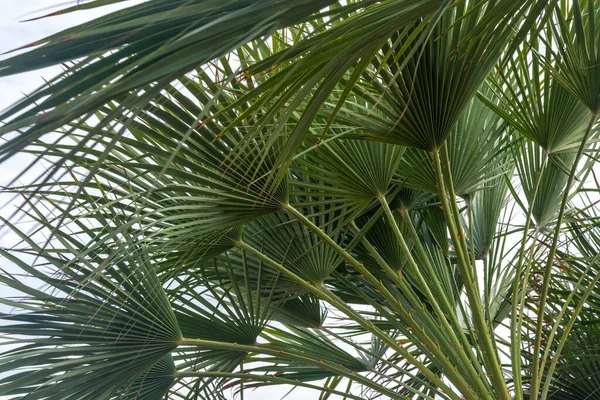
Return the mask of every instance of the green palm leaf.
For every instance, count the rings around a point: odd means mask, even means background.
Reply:
[[[24,312],[1,315],[5,322],[0,329],[6,334],[14,335],[14,348],[4,352],[0,366],[2,372],[11,372],[0,381],[0,392],[4,395],[19,395],[23,399],[111,398],[124,391],[143,391],[156,398],[163,396],[172,383],[173,377],[157,375],[151,370],[168,361],[165,357],[176,347],[182,335],[167,298],[149,262],[142,252],[132,252],[128,258],[112,262],[110,251],[93,253],[87,260],[68,261],[69,247],[78,252],[83,244],[72,238],[60,237],[68,249],[42,250],[23,233],[23,240],[32,248],[27,251],[42,257],[52,266],[49,274],[36,270],[3,249],[2,254],[47,286],[47,291],[25,290],[19,282],[2,278],[4,284],[24,291],[27,299],[23,304]]]
[[[221,56],[252,40],[298,22],[334,2],[308,1],[289,3],[228,1],[224,3],[212,1],[156,1],[136,5],[53,35],[31,44],[39,48],[3,61],[0,65],[0,74],[5,75],[44,67],[83,58],[78,66],[57,77],[51,86],[40,88],[35,95],[19,103],[0,117],[4,119],[33,105],[33,108],[1,130],[7,132],[35,123],[36,128],[26,136],[34,137],[68,123],[76,116],[87,115],[103,104],[124,96],[123,103],[131,102],[136,94],[128,94],[133,89],[139,89],[159,80],[161,89],[168,87],[169,82],[199,65]],[[34,105],[38,100],[47,97],[41,105]],[[76,95],[78,101],[65,103]],[[102,86],[116,79],[108,88]],[[83,101],[81,96],[85,93],[89,96]],[[11,150],[3,145],[3,152]],[[89,5],[101,6],[103,2]],[[40,120],[40,113],[44,113],[44,118]],[[117,60],[127,60],[121,64]]]
[[[322,400],[337,398],[514,400],[595,396],[596,349],[592,344],[598,319],[598,186],[596,177],[598,1],[402,0],[329,2],[150,0],[38,41],[26,52],[0,62],[0,76],[80,58],[65,72],[2,114],[0,163],[21,152],[33,157],[4,192],[17,196],[20,207],[3,219],[1,234],[18,242],[1,251],[0,284],[18,297],[0,299],[3,306],[15,308],[1,315],[0,394],[16,399],[227,399],[282,385]],[[58,14],[116,4],[122,0],[94,0],[68,7]],[[51,168],[22,184],[14,185],[40,160]]]

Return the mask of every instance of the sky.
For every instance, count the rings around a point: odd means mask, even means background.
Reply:
[[[76,0],[0,0],[2,6],[0,14],[0,54],[4,53],[54,33],[69,26],[81,23],[117,8],[113,6],[105,7],[100,10],[93,10],[80,12],[29,22],[18,22],[40,16],[73,4]],[[0,110],[4,109],[38,87],[44,84],[44,78],[50,78],[60,72],[60,66],[13,76],[0,78]],[[269,388],[248,393],[244,396],[244,400],[275,400],[283,397],[287,400],[309,400],[318,398],[318,393],[311,391],[297,389],[285,397],[289,388]],[[15,157],[8,163],[0,165],[0,187],[9,183],[21,170],[27,164],[27,157],[21,155]],[[0,215],[7,218],[15,208],[9,197],[0,193]],[[10,246],[16,239],[15,235],[3,235],[0,231],[0,247]],[[30,172],[29,177],[39,175],[39,169]],[[7,312],[6,308],[0,307],[0,312]],[[0,267],[6,268],[6,264],[0,264]],[[8,55],[0,55],[1,60]],[[7,297],[6,291],[0,294]],[[29,176],[24,176],[26,182]]]
[[[89,20],[118,7],[112,6],[104,7],[100,11],[96,10],[84,11],[27,22],[20,22],[25,20],[45,15],[74,3],[74,1],[56,0],[0,0],[2,4],[0,15],[0,55],[0,59],[4,59],[11,55],[3,54],[69,27]],[[60,67],[52,67],[41,70],[0,78],[0,110],[3,110],[40,86],[44,84],[44,78],[51,78],[60,72]],[[275,400],[283,397],[287,400],[305,400],[318,398],[318,392],[298,388],[286,396],[288,388],[267,388],[244,394],[244,400]],[[9,184],[13,179],[25,166],[28,160],[27,156],[15,156],[7,163],[0,165],[0,187]],[[0,215],[7,217],[11,214],[16,203],[11,197],[0,193]],[[0,232],[0,247],[7,247],[13,244],[17,238],[13,235]],[[25,182],[30,177],[39,175],[39,168],[22,177]],[[7,312],[6,307],[0,306],[0,311]],[[1,296],[9,296],[4,291]],[[3,263],[2,268],[8,267]]]
[[[54,33],[62,29],[87,21],[117,8],[113,5],[100,9],[84,11],[28,22],[18,22],[24,20],[41,16],[74,3],[76,0],[0,0],[2,6],[0,14],[0,54],[7,52]],[[8,77],[0,77],[0,110],[4,109],[35,89],[44,84],[44,78],[51,78],[61,71],[59,66]],[[278,388],[272,387],[244,394],[244,400],[276,400],[285,397],[286,400],[309,400],[318,398],[318,393],[305,389],[297,389],[287,395],[289,388]],[[12,158],[8,163],[0,165],[0,187],[7,185],[27,164],[27,156],[20,155]],[[7,195],[0,193],[0,215],[7,217],[11,214],[16,203]],[[16,235],[10,234],[3,234],[0,228],[0,247],[7,247],[13,244],[17,239]],[[31,177],[38,176],[43,166],[39,166],[22,178],[25,182]],[[7,312],[6,307],[0,306],[0,312]],[[0,55],[0,59],[4,59],[8,55]],[[9,296],[4,291],[1,296]],[[0,267],[7,268],[3,262]],[[132,3],[140,0],[132,0]]]
[[[87,21],[102,14],[98,10],[82,11],[75,13],[48,18],[35,21],[19,22],[50,13],[69,5],[73,1],[57,0],[2,0],[2,11],[0,15],[0,51],[2,59],[10,55],[3,54],[54,33],[63,28]],[[8,77],[0,78],[0,110],[5,108],[19,99],[26,93],[38,87],[44,83],[42,77],[54,76],[59,69],[57,67]],[[113,5],[105,9],[117,9]]]
[[[2,6],[0,14],[0,59],[4,59],[16,53],[6,53],[57,32],[63,29],[94,18],[102,14],[97,10],[90,10],[33,21],[21,22],[26,20],[48,14],[71,4],[75,0],[0,0]],[[49,67],[41,70],[0,78],[0,110],[3,110],[21,99],[27,94],[44,84],[44,78],[48,79],[56,75],[61,71],[60,67]],[[25,164],[26,156],[15,156],[8,164],[1,165],[0,186],[7,185],[22,169]],[[0,205],[6,204],[6,196],[0,196]],[[108,6],[106,10],[115,10],[116,6]],[[29,176],[38,175],[36,171],[30,171]],[[3,213],[8,212],[3,207]]]

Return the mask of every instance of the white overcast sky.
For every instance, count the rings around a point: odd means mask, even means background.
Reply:
[[[0,59],[5,59],[16,53],[3,54],[28,44],[66,28],[86,21],[100,15],[101,11],[95,10],[84,11],[28,22],[20,22],[25,20],[41,16],[66,7],[71,3],[76,4],[75,0],[0,0]],[[50,78],[56,75],[61,71],[60,67],[51,67],[46,69],[5,77],[0,77],[0,110],[4,110],[10,105],[21,99],[27,94],[44,84],[43,78]],[[0,186],[8,184],[17,173],[26,165],[24,156],[16,156],[7,164],[0,165]],[[6,196],[1,196],[0,205],[5,203]],[[104,7],[108,10],[115,10],[116,6]],[[8,211],[3,208],[3,215]],[[36,174],[32,172],[30,176]]]
[[[0,53],[4,53],[27,44],[56,32],[63,28],[83,22],[101,14],[101,12],[95,10],[73,13],[30,22],[18,22],[46,14],[64,8],[75,1],[53,0],[0,0],[1,5],[0,20]],[[43,84],[42,76],[46,77],[53,76],[59,69],[48,68],[44,70],[8,77],[0,78],[0,109],[3,109],[23,96],[23,94],[32,90]],[[114,5],[105,9],[115,9]],[[1,58],[5,58],[9,55],[2,55]]]
[[[19,21],[43,15],[75,3],[75,0],[0,0],[0,54],[27,44],[56,32],[69,26],[80,23],[95,17],[108,10],[113,10],[117,7],[104,7],[102,11],[95,10],[74,13],[31,22],[19,22]],[[50,78],[60,71],[58,67],[42,70],[9,77],[0,78],[0,110],[5,108],[44,83],[42,77]],[[0,165],[0,186],[5,185],[25,166],[23,155],[12,159],[8,164]],[[245,394],[244,400],[276,400],[282,398],[287,393],[287,389],[275,388],[269,388]],[[297,389],[284,398],[288,400],[310,400],[319,398],[317,392]],[[7,246],[15,238],[9,235],[2,237],[0,234],[0,246]],[[7,217],[15,207],[9,207],[0,208],[0,214]],[[8,197],[0,193],[0,207]],[[600,166],[596,166],[595,170],[600,174]],[[7,296],[7,293],[0,293],[1,296]],[[597,192],[590,195],[598,197]],[[0,267],[7,268],[3,263]],[[7,57],[0,55],[0,59]],[[0,311],[6,310],[0,307]]]
[[[61,0],[0,0],[0,54],[7,52],[35,41],[67,27],[81,23],[100,15],[105,11],[92,10],[57,16],[30,22],[19,22],[25,20],[40,16],[65,7],[76,2]],[[0,110],[4,109],[44,83],[43,77],[50,78],[60,72],[59,66],[18,75],[0,78]],[[244,400],[277,400],[285,396],[285,400],[306,400],[318,398],[318,392],[299,389],[295,390],[287,396],[288,389],[278,388],[267,388],[245,394]],[[8,184],[25,165],[26,158],[17,156],[0,166],[0,186]],[[15,208],[6,204],[7,196],[0,194],[0,206],[5,205],[0,210],[0,215],[9,216]],[[0,240],[0,246],[9,246],[16,238],[12,235],[4,235]],[[113,10],[117,7],[112,6],[103,8],[103,10]],[[0,55],[1,60],[11,55]],[[0,296],[8,296],[5,291]]]

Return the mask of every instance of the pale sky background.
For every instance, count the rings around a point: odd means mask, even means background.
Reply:
[[[47,36],[67,27],[81,23],[117,8],[113,6],[105,7],[100,10],[82,11],[66,15],[58,16],[30,22],[18,22],[46,14],[75,3],[75,0],[0,0],[0,53],[6,52]],[[44,84],[42,77],[50,78],[60,72],[60,66],[13,76],[0,78],[0,109],[4,109],[38,87]],[[287,395],[289,387],[273,387],[245,393],[244,400],[275,400],[283,398],[287,400],[316,400],[319,396],[318,392],[305,389],[296,389]],[[28,164],[25,156],[19,155],[11,159],[9,163],[0,165],[0,186],[6,185]],[[14,205],[6,204],[10,198],[0,192],[0,215],[7,217],[14,211]],[[9,234],[3,235],[0,228],[0,247],[7,247],[15,243],[17,235]],[[0,260],[0,267],[7,269],[6,260]],[[30,173],[29,177],[39,175],[39,169]],[[7,312],[6,307],[0,306],[0,312]],[[4,291],[0,296],[6,297],[10,295]],[[339,399],[341,397],[332,396],[330,400]],[[0,59],[8,57],[0,54]],[[28,180],[26,175],[23,180]]]
[[[75,3],[75,0],[0,0],[0,53],[9,51],[54,33],[69,26],[81,23],[117,8],[113,6],[105,7],[100,10],[82,11],[66,15],[58,16],[31,22],[18,22],[43,15]],[[19,75],[0,78],[0,109],[4,109],[44,83],[42,77],[51,78],[60,71],[60,67],[54,67]],[[289,387],[281,388],[273,387],[245,393],[244,400],[276,400],[285,397],[286,400],[316,400],[319,396],[317,392],[306,389],[296,389],[288,395]],[[15,156],[9,163],[0,165],[0,186],[7,185],[26,165],[26,156]],[[7,217],[14,211],[14,205],[6,204],[10,198],[0,192],[0,208],[0,215]],[[3,236],[0,228],[0,247],[7,247],[14,243],[16,239],[15,235],[8,234]],[[31,172],[29,176],[39,176],[39,170]],[[5,261],[0,260],[0,267],[7,268]],[[0,306],[0,312],[7,312],[6,307]],[[0,296],[9,296],[6,292],[0,292]],[[332,396],[330,400],[339,399],[341,397]],[[0,60],[8,56],[0,55]]]
[[[22,46],[66,28],[86,21],[118,7],[112,6],[104,7],[101,11],[95,10],[78,12],[30,22],[18,22],[46,14],[74,3],[76,1],[54,0],[0,0],[0,54]],[[60,67],[52,67],[47,69],[6,77],[0,78],[0,111],[19,100],[26,94],[44,84],[42,77],[50,78],[60,72]],[[245,393],[244,400],[274,400],[284,398],[288,400],[309,400],[319,398],[318,392],[306,389],[297,388],[285,397],[291,387],[281,388],[272,387]],[[0,165],[0,186],[7,185],[26,164],[27,158],[23,156],[15,156],[7,163]],[[14,211],[14,205],[8,204],[9,197],[0,193],[0,215],[7,217]],[[15,235],[6,234],[0,237],[0,247],[10,246],[16,239]],[[0,263],[0,267],[7,268],[6,259]],[[0,311],[7,312],[6,307],[0,306]],[[0,59],[4,59],[8,55],[0,55]],[[5,291],[0,296],[9,296]],[[333,395],[332,400],[341,398]],[[33,176],[37,174],[33,172],[28,176]]]
[[[70,26],[81,23],[107,12],[114,10],[119,7],[111,6],[105,7],[100,10],[83,11],[30,22],[18,22],[40,16],[76,3],[76,0],[0,0],[0,54],[30,43]],[[53,67],[41,70],[14,76],[0,78],[0,110],[4,109],[38,87],[44,84],[42,77],[50,78],[60,72],[60,67]],[[296,389],[288,394],[289,387],[273,387],[245,393],[244,400],[275,400],[284,398],[288,400],[316,400],[319,396],[318,392],[305,389]],[[12,158],[9,163],[0,165],[0,187],[9,183],[27,164],[27,157],[20,155]],[[8,204],[10,197],[0,192],[0,215],[7,217],[11,215],[14,210],[14,204]],[[0,228],[0,247],[8,247],[16,242],[16,234],[4,234]],[[0,296],[7,297],[11,295],[5,291],[0,286]],[[6,260],[0,260],[0,267],[11,270],[6,264]],[[30,177],[39,175],[40,170],[30,172]],[[7,307],[0,305],[0,312],[8,312]],[[342,397],[332,396],[331,400],[337,400]],[[504,330],[501,335],[508,336],[508,331]],[[126,3],[131,4],[139,0],[133,0]],[[0,55],[0,59],[6,58],[6,55]],[[24,176],[25,182],[28,177]]]

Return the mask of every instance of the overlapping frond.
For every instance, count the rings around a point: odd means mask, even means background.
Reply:
[[[23,302],[10,302],[12,306],[22,308],[18,312],[1,315],[4,322],[0,330],[12,338],[5,345],[0,366],[5,375],[0,382],[0,393],[18,398],[61,399],[109,399],[129,392],[129,399],[146,392],[151,398],[162,398],[174,380],[172,362],[168,357],[181,338],[181,332],[170,304],[148,258],[141,249],[132,246],[129,257],[113,260],[111,248],[91,253],[86,257],[77,258],[84,248],[86,231],[79,238],[67,235],[57,236],[62,246],[54,249],[42,249],[25,234],[20,234],[26,247],[21,251],[41,258],[45,262],[34,268],[20,259],[15,253],[2,250],[3,259],[12,261],[35,281],[46,286],[44,291],[29,288],[17,279],[2,278],[3,284],[20,292],[25,296]],[[166,375],[158,374],[157,370],[166,371]]]
[[[598,1],[408,0],[325,2],[150,0],[34,43],[34,50],[0,62],[0,76],[82,57],[72,68],[0,116],[8,122],[1,130],[0,163],[19,150],[51,163],[50,169],[32,181],[6,190],[24,199],[1,230],[18,236],[19,245],[3,250],[1,284],[23,297],[1,299],[2,304],[17,308],[1,315],[4,351],[0,355],[0,393],[19,399],[224,399],[277,385],[305,390],[323,400],[335,398],[445,399],[458,400],[593,397],[597,374],[597,349],[592,343],[598,320],[598,184],[593,166],[597,160],[598,73]],[[68,8],[66,12],[118,3],[122,0],[93,0]],[[17,223],[36,225],[27,234]]]

